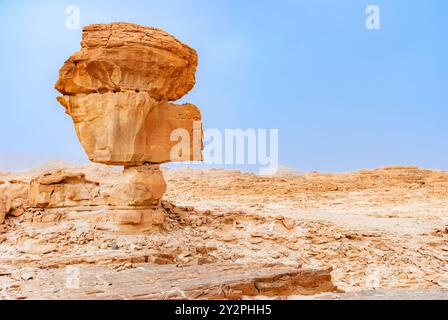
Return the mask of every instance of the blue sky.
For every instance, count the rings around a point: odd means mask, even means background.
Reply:
[[[72,3],[80,8],[81,25],[117,21],[124,21],[163,28],[196,49],[200,59],[196,86],[184,100],[194,103],[202,109],[204,128],[279,128],[279,164],[305,171],[345,171],[401,164],[448,170],[448,2],[444,0],[388,1],[322,0],[246,1],[237,0],[79,1],[0,1],[0,34],[2,45],[0,52],[0,97],[0,169],[17,169],[54,159],[76,162],[87,160],[77,139],[70,119],[56,101],[57,92],[53,89],[59,69],[67,58],[79,49],[82,31],[65,29],[65,8]],[[381,11],[381,30],[367,30],[364,25],[366,17],[365,8],[370,4],[378,5]]]

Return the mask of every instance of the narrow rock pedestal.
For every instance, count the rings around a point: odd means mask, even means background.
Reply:
[[[124,167],[122,180],[112,188],[110,196],[106,202],[111,210],[111,216],[106,220],[120,226],[120,229],[150,229],[162,225],[165,217],[161,205],[161,199],[166,190],[166,184],[159,165],[145,164],[147,165]]]
[[[112,196],[108,205],[119,206],[144,207],[153,207],[160,206],[161,199],[166,190],[166,184],[159,165],[144,165],[140,166],[130,166],[124,168],[122,180],[112,189]]]

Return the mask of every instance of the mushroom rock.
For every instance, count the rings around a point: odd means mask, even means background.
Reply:
[[[92,24],[83,29],[81,50],[70,57],[60,70],[55,88],[63,95],[57,98],[72,118],[76,133],[89,159],[93,162],[109,165],[120,165],[125,166],[122,180],[112,189],[108,203],[112,207],[121,212],[126,209],[139,210],[160,207],[160,201],[166,189],[165,182],[159,168],[160,163],[176,161],[202,161],[202,131],[201,114],[198,108],[192,104],[178,105],[170,102],[180,99],[195,86],[195,76],[198,60],[196,51],[163,30],[127,23]],[[176,148],[182,142],[182,148]],[[129,216],[135,216],[135,212]]]
[[[202,143],[201,114],[197,107],[191,104],[177,105],[168,102],[181,98],[194,87],[197,62],[197,55],[194,50],[167,33],[159,29],[124,23],[114,23],[86,26],[83,31],[82,49],[66,61],[59,74],[56,89],[64,95],[57,99],[65,108],[67,113],[72,117],[78,137],[91,161],[111,165],[141,165],[145,163],[161,163],[173,161],[171,150],[178,141],[171,141],[171,133],[176,129],[184,129],[189,133],[191,149],[187,158],[183,156],[181,160],[202,160]]]

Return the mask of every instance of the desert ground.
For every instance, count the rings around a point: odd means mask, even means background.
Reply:
[[[257,299],[262,298],[293,299],[448,299],[448,173],[411,167],[391,167],[340,174],[308,173],[285,173],[270,177],[220,169],[161,168],[168,187],[162,201],[164,219],[161,224],[150,228],[128,228],[129,221],[116,228],[111,228],[101,217],[108,214],[107,209],[84,198],[70,197],[76,204],[53,201],[58,192],[32,194],[30,187],[37,178],[63,176],[47,184],[75,186],[79,192],[87,183],[112,184],[121,174],[121,169],[101,165],[81,166],[53,163],[24,172],[0,173],[0,189],[9,199],[11,209],[0,226],[0,299]],[[29,197],[35,197],[34,205],[24,205]],[[72,180],[81,173],[84,180]],[[46,196],[48,200],[43,202],[39,199]]]

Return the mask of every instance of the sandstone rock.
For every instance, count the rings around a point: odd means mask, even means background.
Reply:
[[[81,173],[72,173],[64,171],[57,171],[55,172],[49,172],[31,180],[29,195],[29,201],[32,206],[38,208],[58,208],[97,204],[101,204],[105,201],[99,201],[99,188],[98,183],[86,180],[85,175]]]
[[[161,208],[155,207],[154,208],[136,209],[116,209],[110,208],[102,211],[94,212],[89,212],[87,220],[96,225],[97,229],[102,230],[129,232],[140,232],[152,230],[157,230],[157,228],[161,228],[165,220],[165,216],[164,212]]]
[[[124,23],[90,25],[83,29],[82,49],[69,58],[61,69],[56,87],[64,96],[58,97],[58,101],[66,108],[66,112],[72,117],[78,137],[91,161],[106,164],[127,166],[148,163],[161,163],[173,161],[202,160],[202,139],[201,116],[198,108],[191,104],[177,105],[167,103],[181,98],[194,87],[197,62],[197,55],[195,51],[172,36],[159,29]],[[175,136],[171,142],[171,133],[176,129],[183,129],[189,136],[188,146],[181,156],[172,157],[171,151],[178,142]]]
[[[253,244],[258,244],[264,241],[262,240],[264,239],[257,237],[255,238],[251,238],[250,237],[249,242]]]
[[[163,30],[126,23],[88,25],[83,30],[81,50],[70,57],[61,68],[55,88],[63,95],[57,98],[72,118],[77,135],[90,161],[110,165],[124,165],[125,169],[121,181],[110,188],[101,188],[86,181],[84,176],[66,176],[61,172],[32,182],[31,195],[33,207],[50,208],[73,206],[112,206],[112,216],[105,221],[126,225],[163,223],[161,201],[167,186],[157,165],[164,162],[202,160],[202,132],[201,115],[199,109],[191,104],[176,105],[168,102],[180,99],[193,88],[198,60],[196,52]]]
[[[94,239],[94,234],[90,232],[89,231],[86,235],[85,233],[84,239],[85,237],[85,240],[89,241],[93,241]]]
[[[295,224],[294,220],[288,218],[284,218],[282,221],[283,224],[286,229],[290,230],[294,228]]]
[[[27,253],[32,254],[38,255],[48,253],[53,251],[57,248],[56,244],[52,243],[46,243],[45,241],[41,240],[34,240],[30,239],[30,240],[25,241],[22,248],[22,251]]]
[[[238,239],[234,234],[226,234],[221,237],[221,238],[222,241],[226,242],[230,242],[234,241]]]
[[[53,210],[68,208],[82,208],[89,216],[85,216],[81,211],[66,212],[66,219],[82,219],[96,223],[102,223],[103,229],[114,229],[110,224],[121,226],[131,226],[140,225],[140,228],[150,228],[164,223],[164,215],[161,209],[160,200],[166,189],[166,185],[158,165],[130,167],[125,168],[123,175],[116,185],[110,185],[106,183],[88,180],[84,173],[61,170],[46,173],[31,179],[29,184],[28,201],[32,207],[46,210],[45,214],[38,214],[33,217],[33,222],[44,223],[53,223],[61,220],[61,213]]]
[[[2,224],[4,222],[6,215],[7,212],[6,201],[7,200],[5,195],[1,194],[0,195],[0,224]]]
[[[32,272],[25,272],[27,271],[23,272],[20,275],[21,279],[26,281],[29,280],[33,279],[34,276]]]
[[[54,291],[55,288],[63,286],[66,280],[66,273],[65,269],[45,270],[39,270],[37,275],[28,281],[23,283],[22,294],[26,294],[30,298],[65,299],[127,299],[224,299],[239,300],[249,296],[282,297],[293,294],[310,295],[324,292],[341,291],[331,282],[331,273],[327,270],[315,270],[299,269],[285,266],[245,265],[240,265],[232,263],[208,264],[197,263],[192,265],[178,267],[170,262],[169,258],[160,257],[155,264],[140,264],[138,268],[133,268],[128,262],[119,266],[121,272],[104,267],[87,265],[80,267],[83,278],[83,285],[77,290]],[[98,282],[98,274],[101,274],[102,281]]]
[[[109,200],[108,204],[122,206],[155,206],[160,204],[160,200],[165,192],[166,186],[163,176],[158,166],[154,165],[151,166],[126,167],[124,170],[123,178],[111,191],[111,197]]]
[[[8,219],[7,224],[0,226],[0,235],[4,230],[8,239],[0,245],[0,264],[9,270],[21,270],[32,266],[38,268],[34,278],[28,281],[34,294],[19,292],[29,297],[43,297],[42,284],[33,281],[43,281],[50,296],[59,289],[57,296],[72,297],[73,291],[65,288],[66,272],[64,266],[90,267],[92,286],[84,282],[86,273],[81,269],[84,297],[92,299],[102,297],[103,288],[99,288],[97,275],[111,271],[111,278],[115,274],[114,265],[123,266],[127,261],[135,265],[132,271],[141,272],[144,263],[153,261],[153,254],[166,251],[167,247],[182,247],[182,252],[175,256],[174,264],[162,256],[154,256],[159,263],[169,263],[162,266],[149,265],[148,268],[173,266],[166,283],[181,289],[188,288],[195,280],[197,264],[211,260],[212,264],[206,265],[204,280],[212,280],[211,273],[219,275],[216,282],[203,282],[202,292],[224,289],[227,297],[241,297],[242,293],[219,286],[227,272],[238,275],[238,283],[247,285],[246,266],[258,278],[268,276],[266,270],[251,263],[284,264],[297,271],[299,264],[311,268],[331,265],[335,268],[332,274],[336,285],[349,291],[377,287],[390,288],[407,285],[411,289],[445,286],[442,278],[448,249],[446,243],[446,233],[432,233],[435,227],[445,225],[442,220],[448,197],[448,174],[435,172],[415,172],[427,182],[424,189],[410,195],[416,199],[410,201],[407,181],[419,180],[406,176],[399,186],[374,186],[367,190],[361,184],[354,197],[352,191],[306,193],[301,177],[281,182],[275,176],[263,181],[256,176],[243,173],[208,170],[174,170],[166,168],[162,171],[169,184],[161,214],[171,226],[170,233],[121,232],[125,230],[138,230],[139,224],[120,225],[115,232],[104,231],[97,222],[111,220],[121,205],[77,206],[65,208],[33,208],[24,214],[25,223],[20,223],[21,219]],[[110,191],[117,184],[123,183],[120,172],[114,168],[94,165],[75,168],[70,166],[63,175],[85,173],[85,181],[98,181],[99,199],[114,197]],[[118,280],[109,288],[113,280],[105,280],[106,291],[112,290],[116,298],[123,298],[122,293],[129,293],[129,298],[143,298],[134,285],[135,279],[152,287],[164,276],[161,269],[152,269],[148,274],[129,274],[129,278]],[[57,243],[57,252],[42,256],[23,255],[18,252],[30,237]],[[404,219],[395,222],[410,220],[414,231],[378,224],[377,211],[404,211]],[[178,211],[191,218],[193,224],[206,208],[214,209],[210,224],[204,224],[199,228],[181,226]],[[1,174],[0,179],[5,182],[0,188],[10,184],[26,184],[40,176],[32,171],[26,179],[22,174]],[[34,217],[42,222],[59,212],[63,214],[57,226],[50,226],[27,223]],[[351,191],[350,174],[324,177]],[[286,231],[277,212],[286,212],[296,223],[295,230]],[[272,277],[271,287],[280,292],[285,288],[282,275]],[[55,267],[60,268],[61,281],[51,283],[53,279],[44,277],[39,271],[48,272],[49,278],[54,276]],[[224,242],[219,235],[235,233],[239,241]],[[354,220],[363,214],[362,224],[344,226],[344,221]],[[123,211],[140,210],[145,214],[149,208],[125,205]],[[389,176],[396,176],[388,170],[375,180],[388,182]],[[218,263],[227,259],[231,269],[216,269]],[[278,200],[283,209],[269,209],[268,205]],[[54,184],[74,186],[66,181],[52,178]],[[282,196],[283,187],[293,189],[293,195]],[[87,242],[87,232],[94,232],[94,243]],[[142,251],[132,251],[131,243],[142,245]],[[252,210],[250,205],[256,201],[261,205],[261,210]],[[272,235],[266,235],[265,225],[273,225]],[[195,211],[187,211],[186,206],[178,207],[172,204],[194,206]],[[209,253],[202,246],[214,246],[217,250]],[[208,237],[207,241],[198,236],[203,229]],[[188,264],[190,269],[173,268],[177,265]],[[177,282],[182,275],[185,287],[179,286]],[[119,246],[119,250],[110,250],[114,242]],[[290,212],[304,212],[293,217]],[[369,218],[372,225],[362,225]],[[125,276],[129,270],[125,269],[119,275]],[[380,249],[385,245],[389,248],[387,252]],[[269,291],[265,286],[261,284],[258,288]],[[261,244],[251,244],[251,238]],[[0,290],[0,300],[6,292]],[[246,229],[239,229],[238,225],[245,225]],[[99,250],[97,246],[102,246],[108,250]],[[86,223],[86,219],[93,219],[91,223]],[[379,276],[378,282],[370,282]],[[319,215],[321,209],[325,215]]]
[[[43,214],[41,220],[42,223],[52,223],[56,222],[60,219],[61,215],[62,214],[56,213],[45,213],[47,214]]]
[[[202,161],[202,134],[201,115],[199,109],[191,104],[177,105],[165,102],[159,102],[150,97],[148,93],[144,92],[127,92],[95,94],[59,97],[58,101],[65,106],[67,114],[72,117],[77,135],[91,161],[104,164],[129,166],[147,163],[160,163],[178,161]],[[184,154],[170,154],[173,149],[179,142],[179,137],[171,134],[177,129],[182,130],[189,139],[185,141]]]
[[[17,217],[23,214],[25,210],[29,208],[28,189],[28,185],[22,181],[12,181],[5,184],[0,185],[0,224],[4,222],[6,215],[12,215]]]
[[[113,23],[109,24],[96,24],[88,26],[83,29],[83,37],[81,45],[81,50],[68,59],[61,70],[56,87],[62,94],[67,95],[85,94],[108,91],[125,90],[148,92],[154,99],[174,101],[179,99],[192,89],[195,83],[195,74],[198,60],[195,50],[182,43],[174,37],[162,30],[128,23]]]
[[[55,171],[47,172],[37,177],[37,178],[33,180],[36,181],[40,184],[45,185],[52,185],[56,184],[65,183],[81,182],[85,181],[85,174],[80,172],[75,172],[75,173],[62,170],[59,170]]]

